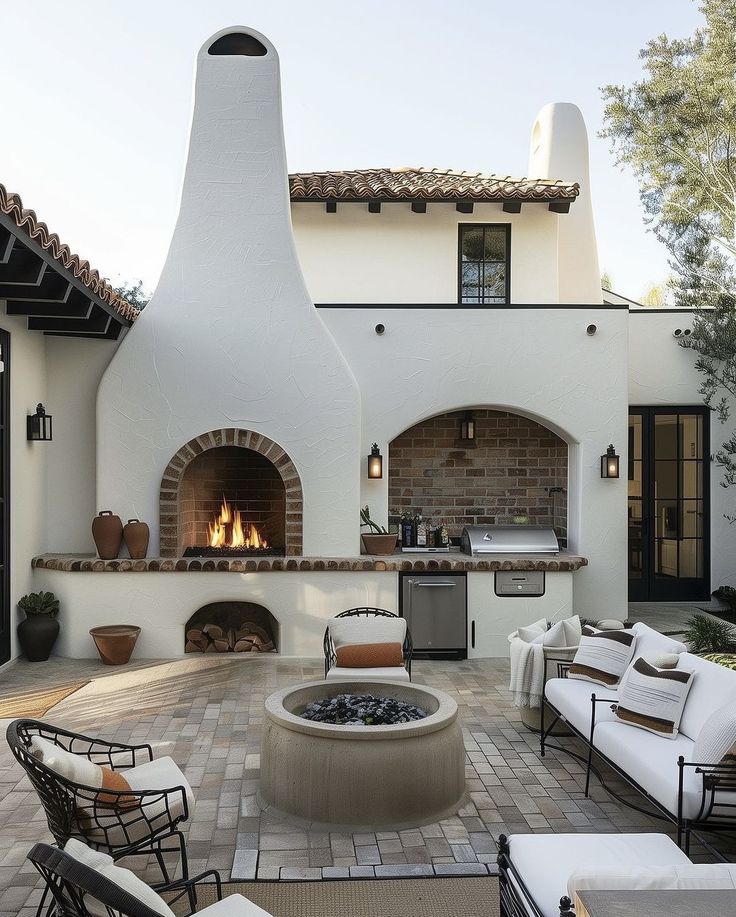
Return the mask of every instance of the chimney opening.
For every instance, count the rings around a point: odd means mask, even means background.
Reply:
[[[235,32],[221,36],[208,48],[208,54],[214,56],[237,56],[235,55],[254,57],[267,55],[267,48],[256,38],[250,34],[239,32]]]

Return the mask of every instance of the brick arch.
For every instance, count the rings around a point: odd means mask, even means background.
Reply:
[[[301,482],[297,469],[284,449],[271,439],[256,432],[233,428],[223,428],[205,433],[189,441],[178,450],[167,465],[162,477],[159,499],[160,511],[160,556],[165,557],[177,556],[179,545],[179,499],[181,483],[189,464],[200,455],[208,451],[222,447],[233,446],[251,450],[267,458],[277,470],[284,484],[286,500],[285,545],[286,556],[300,556],[303,552],[303,494]]]

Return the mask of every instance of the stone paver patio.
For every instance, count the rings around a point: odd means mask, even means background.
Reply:
[[[94,661],[54,659],[41,666],[19,661],[0,678],[2,694],[87,677],[95,680],[59,704],[44,718],[67,728],[126,742],[151,742],[157,755],[169,754],[181,765],[194,789],[198,805],[186,826],[191,873],[213,868],[234,879],[314,879],[359,876],[394,877],[398,875],[481,874],[495,870],[495,839],[503,832],[567,832],[668,831],[670,827],[618,803],[594,779],[590,799],[583,796],[583,769],[573,757],[550,750],[542,760],[537,737],[522,727],[508,691],[508,663],[504,660],[451,662],[415,661],[413,679],[448,692],[458,702],[465,735],[468,801],[458,815],[436,824],[399,831],[348,833],[314,830],[261,812],[257,800],[264,699],[278,688],[323,677],[322,661],[239,655],[235,657],[198,657],[174,662],[150,663],[112,672]],[[38,900],[37,875],[24,856],[35,841],[50,838],[40,803],[3,741],[0,745],[0,915],[30,914]],[[606,779],[622,794],[628,791],[610,773]],[[149,877],[157,875],[148,863]]]

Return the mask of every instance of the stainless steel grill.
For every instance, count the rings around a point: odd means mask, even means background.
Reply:
[[[557,554],[560,550],[556,535],[551,527],[528,525],[496,526],[487,525],[466,526],[462,533],[462,549],[464,553],[472,555],[495,554],[501,553],[506,554]]]

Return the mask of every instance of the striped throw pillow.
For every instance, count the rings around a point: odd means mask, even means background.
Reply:
[[[636,635],[630,631],[601,631],[592,632],[593,628],[585,627],[580,641],[580,645],[568,672],[568,677],[584,680],[608,686],[615,686],[629,665],[634,652]]]
[[[640,656],[624,675],[618,689],[618,702],[615,713],[618,719],[656,734],[671,738],[676,738],[686,700],[694,678],[694,673],[681,669],[657,669]]]

